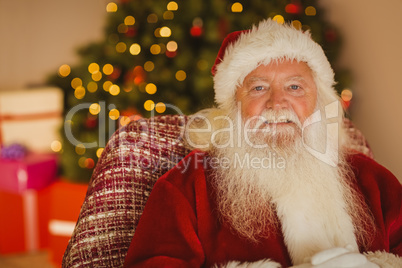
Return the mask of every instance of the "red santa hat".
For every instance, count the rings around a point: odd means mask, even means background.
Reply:
[[[238,86],[241,85],[245,77],[258,66],[264,64],[268,64],[273,60],[277,60],[286,59],[306,62],[313,72],[318,91],[319,96],[325,100],[334,100],[337,96],[336,92],[333,88],[334,83],[334,73],[320,45],[313,41],[309,32],[303,32],[294,28],[288,24],[280,24],[268,18],[249,30],[239,31],[229,34],[224,40],[217,56],[212,72],[214,79],[215,100],[219,107],[225,109],[231,108],[235,103],[235,93]]]

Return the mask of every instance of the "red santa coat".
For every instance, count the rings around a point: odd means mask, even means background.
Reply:
[[[235,234],[226,224],[219,222],[215,203],[212,197],[208,179],[208,170],[204,163],[205,152],[193,151],[177,165],[157,181],[148,200],[127,254],[124,267],[209,267],[216,264],[223,264],[229,261],[244,261],[251,262],[268,258],[286,267],[291,266],[291,260],[280,229],[273,231],[271,236],[256,243],[251,242]],[[402,256],[402,187],[398,180],[386,169],[371,159],[361,154],[351,155],[350,162],[356,177],[357,186],[364,195],[378,226],[374,241],[368,251],[384,250]]]

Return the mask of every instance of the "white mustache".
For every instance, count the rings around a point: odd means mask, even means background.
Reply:
[[[264,124],[268,124],[287,123],[293,123],[301,129],[302,125],[299,119],[294,111],[290,110],[265,110],[261,115],[257,123],[257,127],[259,127]]]

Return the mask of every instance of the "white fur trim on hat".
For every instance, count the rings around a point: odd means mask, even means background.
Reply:
[[[249,31],[243,31],[237,40],[227,46],[223,58],[216,68],[214,79],[215,99],[220,108],[226,109],[232,107],[235,102],[235,93],[238,86],[242,84],[245,77],[258,66],[262,64],[268,64],[275,59],[286,59],[306,62],[313,72],[319,94],[323,95],[324,99],[332,99],[338,95],[333,88],[334,82],[334,73],[320,45],[311,39],[310,33],[298,30],[287,24],[279,24],[271,19],[267,19],[255,26]]]

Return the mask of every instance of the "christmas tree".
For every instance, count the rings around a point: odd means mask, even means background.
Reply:
[[[49,79],[51,83],[63,89],[65,93],[65,122],[62,134],[61,164],[63,175],[71,181],[88,182],[94,167],[108,139],[118,127],[126,125],[130,120],[157,115],[178,113],[191,114],[201,109],[213,105],[213,85],[210,71],[222,41],[229,32],[246,29],[263,19],[270,17],[279,23],[290,22],[294,27],[310,31],[314,40],[321,44],[336,72],[337,90],[341,92],[348,84],[349,77],[345,71],[337,70],[335,62],[340,46],[340,36],[334,27],[325,21],[325,15],[314,0],[301,1],[297,0],[250,0],[237,2],[228,0],[178,0],[174,1],[156,0],[143,1],[137,0],[121,0],[108,3],[106,9],[108,15],[104,38],[101,42],[90,44],[78,51],[81,59],[77,66],[62,65],[56,74]]]

